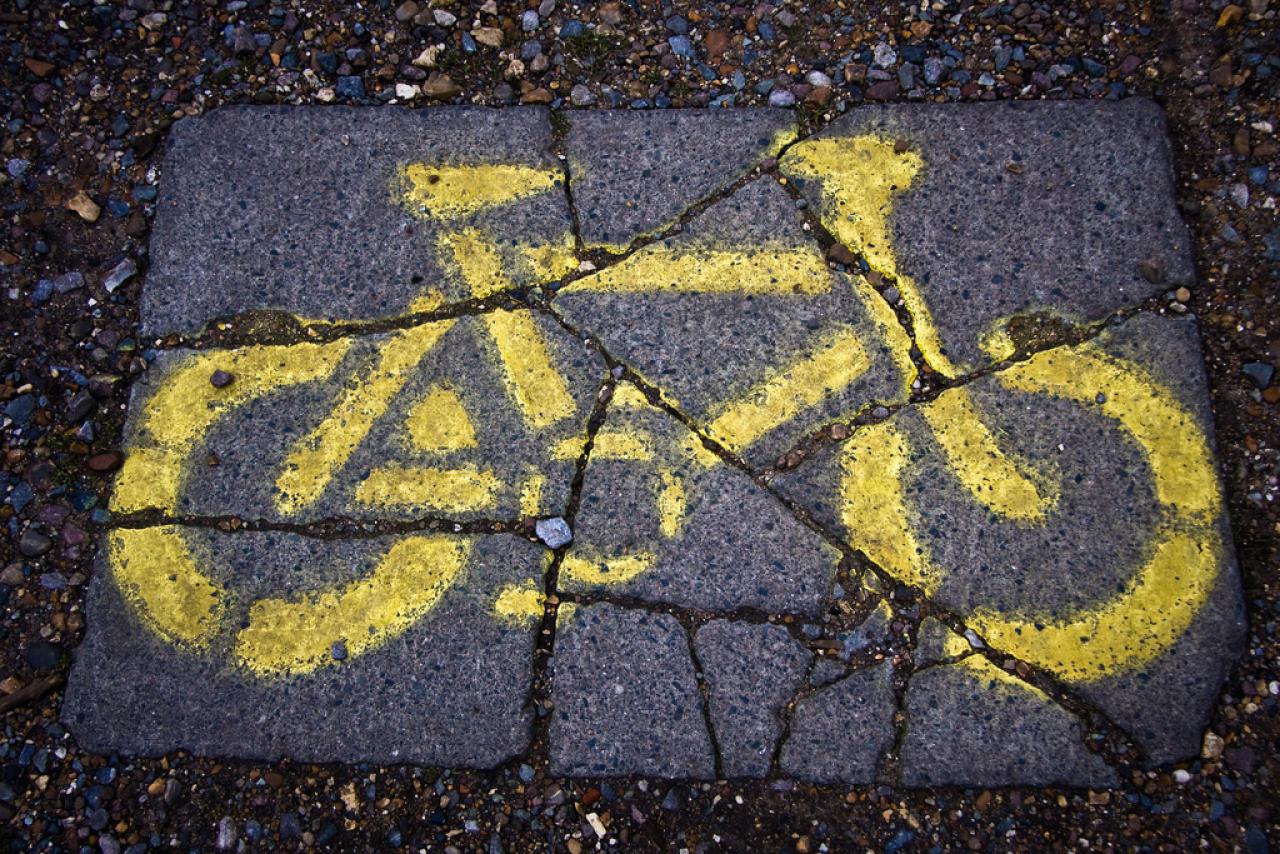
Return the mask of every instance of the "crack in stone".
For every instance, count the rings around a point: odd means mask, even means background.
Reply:
[[[714,772],[718,780],[726,779],[721,749],[711,710],[711,688],[696,649],[694,638],[696,628],[677,618],[685,637],[687,649],[701,700],[701,710],[704,724],[712,751]]]
[[[257,518],[248,519],[235,515],[176,515],[150,510],[144,510],[111,517],[102,527],[108,530],[172,526],[214,530],[230,534],[267,531],[288,533],[320,540],[351,540],[417,533],[444,533],[461,536],[512,534],[537,543],[528,519],[493,520],[486,519],[464,521],[440,517],[426,516],[404,521],[370,517],[330,517],[304,522],[288,522]]]
[[[205,350],[268,345],[319,344],[347,338],[367,337],[414,328],[443,320],[488,314],[498,310],[527,310],[536,299],[535,291],[551,284],[546,282],[528,286],[498,290],[484,297],[451,302],[428,310],[369,320],[335,321],[306,321],[286,311],[270,309],[257,309],[208,321],[202,331],[192,338],[174,334],[156,336],[156,348],[163,350],[182,349]]]
[[[550,765],[550,720],[554,702],[549,666],[554,654],[560,602],[565,601],[558,587],[559,570],[573,542],[555,549],[543,577],[544,610],[535,640],[530,686],[527,703],[535,712],[533,735],[528,752],[531,759],[541,756],[546,765]],[[577,460],[568,498],[562,516],[572,532],[580,504],[586,469],[596,436],[603,425],[616,383],[611,371],[600,382],[589,419],[583,448]]]

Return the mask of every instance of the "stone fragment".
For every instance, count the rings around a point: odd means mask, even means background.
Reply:
[[[890,662],[886,661],[873,667],[853,673],[797,702],[791,721],[789,735],[783,746],[780,760],[782,772],[798,779],[822,783],[868,784],[874,782],[879,759],[892,743],[894,703],[891,686],[892,671]]]
[[[729,111],[597,111],[568,114],[569,130],[566,143],[575,201],[580,211],[582,236],[587,245],[621,249],[642,235],[662,229],[696,201],[732,183],[794,136],[794,121],[788,112],[763,109],[744,109]]]
[[[113,532],[90,585],[88,633],[77,654],[61,713],[81,745],[93,752],[155,755],[181,749],[205,755],[271,760],[284,756],[307,762],[367,762],[492,767],[520,753],[529,744],[531,716],[526,704],[537,621],[499,616],[494,605],[507,585],[540,585],[546,557],[539,547],[511,536],[428,535],[348,541],[322,540],[275,532],[220,533],[206,529],[166,528]],[[187,549],[198,571],[217,582],[222,606],[199,643],[176,643],[165,633],[182,627],[172,612],[149,612],[146,596],[183,566],[155,567],[148,555],[159,546],[172,555]],[[393,612],[355,607],[348,627],[343,621],[348,611],[320,592],[367,590],[376,601],[396,601]],[[389,636],[371,635],[370,621],[383,625],[396,626]],[[322,628],[307,628],[306,607],[316,609]],[[274,635],[267,614],[282,622]],[[483,667],[478,667],[475,650],[484,650]],[[343,656],[330,655],[336,644],[346,649]]]
[[[566,521],[560,517],[538,520],[535,524],[535,531],[540,540],[550,548],[555,549],[568,544],[573,538],[572,532]]]
[[[211,319],[257,310],[285,311],[311,320],[364,320],[407,314],[419,306],[471,298],[488,290],[532,284],[557,275],[572,247],[571,224],[560,165],[551,153],[551,128],[546,111],[454,107],[417,111],[346,107],[232,106],[178,122],[170,134],[151,245],[151,264],[141,312],[144,334],[195,333]],[[500,272],[493,282],[464,277],[455,256],[473,257],[485,243],[495,248]],[[476,199],[467,190],[490,163],[508,170],[493,187],[512,190]],[[431,97],[451,97],[458,90],[441,74],[424,81],[423,92]],[[406,168],[419,163],[416,186]],[[473,236],[465,246],[456,242],[458,234]]]
[[[1174,202],[1170,154],[1162,111],[1149,100],[1131,98],[1118,101],[1063,101],[1034,103],[912,104],[864,107],[842,116],[816,136],[791,148],[780,163],[839,240],[865,255],[874,270],[897,277],[926,357],[944,374],[970,370],[1008,354],[997,335],[1016,316],[1040,312],[1073,319],[1095,320],[1168,287],[1191,283],[1194,278],[1188,235]],[[859,215],[857,188],[868,186],[858,170],[892,176],[875,198],[874,216]],[[1164,265],[1165,285],[1149,283],[1138,269],[1143,260]],[[826,154],[831,161],[820,176],[807,166]],[[887,97],[875,87],[898,85],[888,81],[868,88],[868,98]],[[853,194],[839,195],[842,180]]]
[[[930,668],[914,675],[908,688],[906,734],[899,757],[903,784],[909,786],[1044,786],[1057,785],[1103,787],[1116,785],[1118,779],[1102,758],[1086,750],[1080,722],[1042,692],[1000,669],[981,656],[973,656],[958,663]]]
[[[551,662],[554,707],[550,730],[552,775],[579,776],[651,775],[661,777],[711,779],[716,773],[710,737],[684,629],[670,616],[600,604],[575,608],[568,614],[562,605],[554,657]]]
[[[720,752],[723,773],[729,777],[763,777],[769,773],[777,742],[782,732],[782,711],[801,683],[812,655],[781,626],[715,621],[700,628],[694,638],[697,655],[710,690],[709,706]]]
[[[139,272],[136,262],[131,258],[126,257],[109,271],[102,281],[102,286],[108,293],[112,293]]]
[[[81,217],[84,221],[92,223],[97,221],[101,212],[100,206],[84,191],[79,191],[66,202],[66,207]]]
[[[646,401],[633,385],[618,385],[588,461],[575,526],[575,542],[560,569],[559,584],[565,591],[598,591],[712,611],[728,611],[749,608],[766,613],[816,613],[838,563],[840,555],[747,476],[706,451],[686,428]]]

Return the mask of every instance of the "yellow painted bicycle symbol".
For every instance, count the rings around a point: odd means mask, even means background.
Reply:
[[[1060,617],[977,608],[964,617],[989,643],[1072,682],[1095,679],[1149,662],[1180,638],[1212,591],[1223,547],[1217,526],[1222,504],[1207,439],[1193,415],[1173,393],[1138,366],[1089,344],[1047,350],[995,374],[1005,388],[1092,408],[1145,457],[1162,515],[1130,580],[1111,599]],[[386,643],[431,611],[465,570],[471,545],[467,537],[422,535],[399,539],[364,577],[343,587],[253,602],[244,625],[228,626],[226,589],[199,565],[177,525],[115,529],[107,545],[114,579],[147,625],[167,641],[199,650],[229,632],[234,661],[260,676],[308,672],[335,662],[330,649],[340,641],[352,658]],[[200,442],[229,413],[289,388],[333,380],[353,344],[341,337],[333,342],[258,346],[192,355],[173,367],[137,413],[138,435],[117,482],[113,510],[124,514],[152,508],[175,514]],[[779,162],[782,175],[822,186],[821,221],[835,237],[897,283],[912,318],[916,345],[932,369],[954,378],[963,370],[948,359],[921,293],[896,264],[889,221],[894,197],[907,190],[925,165],[918,155],[878,135],[799,142]],[[423,217],[459,224],[443,233],[438,248],[479,299],[510,290],[514,262],[522,276],[549,282],[579,268],[570,234],[558,243],[516,246],[515,262],[499,251],[496,236],[465,224],[476,210],[555,190],[558,172],[516,165],[458,166],[411,164],[396,178],[397,201]],[[494,508],[502,491],[515,489],[523,515],[541,514],[544,477],[533,463],[521,484],[508,484],[474,455],[479,430],[457,388],[440,383],[411,408],[405,428],[416,449],[450,464],[375,467],[361,480],[353,501],[365,508],[408,507],[443,512],[481,512]],[[424,322],[386,337],[370,364],[341,387],[324,418],[296,442],[271,474],[277,511],[287,519],[316,505],[442,338],[464,320],[453,318]],[[848,544],[901,580],[932,594],[950,573],[911,527],[911,497],[903,485],[913,460],[913,438],[889,421],[858,429],[841,448],[840,502]],[[833,278],[817,248],[762,246],[695,252],[654,243],[568,286],[577,293],[751,293],[799,299],[833,288]],[[1058,506],[1060,486],[1007,452],[966,387],[955,387],[917,408],[951,471],[973,499],[1005,524],[1044,525]],[[868,342],[846,331],[821,337],[802,355],[765,371],[747,393],[725,401],[701,427],[704,436],[731,454],[740,454],[869,370]],[[583,449],[582,414],[531,311],[496,308],[467,319],[498,355],[507,402],[544,442],[548,459],[576,459]],[[592,455],[653,468],[661,538],[667,543],[680,536],[698,473],[724,463],[695,436],[674,447],[639,429],[610,428],[595,435]],[[649,570],[661,542],[651,549],[607,555],[570,549],[561,572],[592,583],[622,583]],[[852,284],[892,355],[905,397],[916,376],[911,340],[880,296],[857,276]],[[530,584],[496,592],[494,614],[511,619],[541,615],[541,592]],[[995,360],[1013,355],[1013,343],[996,328],[983,343]],[[633,386],[619,384],[612,406],[648,405]],[[212,388],[207,378],[218,369],[238,378],[225,388]],[[441,297],[427,291],[413,307],[418,312],[440,305]]]

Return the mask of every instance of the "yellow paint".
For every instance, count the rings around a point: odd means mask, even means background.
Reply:
[[[531,280],[537,282],[545,282],[559,279],[576,271],[579,263],[575,250],[575,245],[572,233],[566,233],[559,242],[521,245],[517,250]]]
[[[414,163],[401,169],[403,184],[398,193],[412,212],[424,218],[447,220],[465,217],[484,209],[555,189],[562,175],[557,171],[541,167],[506,164],[449,165]]]
[[[598,585],[608,585],[625,583],[651,568],[656,562],[655,556],[650,553],[608,556],[601,555],[589,557],[571,553],[563,561],[560,568],[560,576],[569,581]]]
[[[771,138],[765,153],[765,157],[776,157],[783,149],[797,138],[798,134],[795,127],[788,127],[776,131]]]
[[[201,572],[185,542],[182,530],[175,525],[135,529],[117,529],[109,533],[108,552],[112,576],[124,597],[134,606],[148,627],[170,642],[203,648],[219,627],[223,617],[225,592],[221,586]]]
[[[380,507],[419,507],[452,512],[476,511],[495,507],[502,485],[492,472],[471,467],[452,469],[440,469],[425,467],[389,465],[373,469],[356,490],[354,499],[365,506]]]
[[[184,447],[176,448],[136,446],[128,448],[124,464],[115,479],[112,509],[121,513],[135,512],[151,507],[170,512],[176,510],[184,478],[186,461],[191,451]]]
[[[502,588],[493,606],[494,614],[511,623],[526,623],[541,619],[545,611],[545,595],[535,587],[509,584]]]
[[[1019,619],[980,608],[967,620],[990,646],[1039,665],[1063,679],[1075,682],[1089,681],[1146,663],[1181,638],[1207,599],[1216,581],[1221,545],[1213,532],[1206,528],[1195,536],[1171,530],[1160,531],[1155,551],[1123,591],[1098,608],[1085,609],[1059,621],[1035,617]]]
[[[985,681],[988,690],[997,689],[1010,693],[1020,693],[1029,699],[1033,699],[1046,704],[1054,703],[1044,692],[1001,668],[982,655],[972,655],[959,660],[956,664],[977,679]]]
[[[595,437],[592,447],[591,455],[593,459],[603,459],[641,461],[651,460],[654,456],[654,450],[650,437],[644,434],[614,429],[605,429],[599,431]],[[574,436],[558,444],[553,454],[556,459],[576,460],[582,454],[583,442]]]
[[[112,508],[117,513],[133,512],[153,507],[170,512],[175,511],[183,479],[185,461],[214,423],[229,411],[267,393],[286,386],[325,379],[333,373],[351,343],[343,340],[321,345],[257,346],[234,350],[200,353],[186,357],[165,375],[158,389],[144,402],[139,420],[143,437],[130,449],[115,485]],[[210,377],[215,370],[228,371],[236,380],[221,389],[211,386]]]
[[[609,406],[624,408],[645,408],[651,405],[640,389],[630,382],[621,382],[615,387]]]
[[[944,453],[949,467],[973,498],[999,516],[1025,522],[1041,522],[1060,495],[1047,484],[1041,487],[1023,470],[1029,467],[1005,454],[976,409],[966,387],[947,390],[935,400],[919,409]]]
[[[917,284],[899,270],[893,244],[891,217],[893,197],[907,190],[925,166],[922,157],[912,150],[897,152],[895,139],[869,133],[858,137],[810,139],[796,144],[780,159],[779,170],[790,178],[816,182],[822,189],[822,202],[817,208],[823,224],[840,242],[863,257],[872,269],[893,279],[912,318],[916,343],[930,367],[948,377],[956,376],[960,370],[945,354],[945,346]]]
[[[965,638],[949,630],[948,629],[943,646],[943,653],[945,656],[952,657],[964,655],[972,651],[972,647]]]
[[[1118,422],[1146,453],[1154,478],[1159,501],[1185,518],[1197,517],[1206,522],[1220,511],[1220,495],[1209,446],[1196,419],[1169,390],[1134,365],[1112,358],[1090,344],[1046,351],[995,375],[1003,385],[1016,390],[1046,394],[1074,401]]]
[[[1044,352],[998,375],[1003,385],[1023,391],[1045,393],[1095,408],[1116,421],[1143,450],[1152,473],[1158,500],[1174,514],[1172,521],[1154,532],[1155,545],[1149,558],[1120,594],[1101,605],[1056,621],[1036,618],[1017,620],[980,610],[970,621],[989,643],[1032,661],[1067,680],[1086,681],[1147,662],[1179,639],[1206,601],[1217,579],[1222,546],[1214,525],[1222,502],[1208,444],[1195,418],[1173,394],[1140,369],[1105,354],[1091,344]]]
[[[832,274],[815,248],[768,247],[748,247],[729,249],[672,248],[662,244],[654,244],[638,251],[618,263],[568,285],[563,292],[608,292],[627,293],[650,292],[777,295],[814,295],[830,292]]]
[[[1153,532],[1149,556],[1121,591],[1103,602],[1057,619],[1035,614],[1004,614],[981,608],[965,619],[995,649],[1018,656],[1072,683],[1092,680],[1148,663],[1182,636],[1216,584],[1222,545],[1215,526],[1222,502],[1207,442],[1195,418],[1173,394],[1140,369],[1088,345],[1045,351],[996,375],[1003,385],[1023,392],[1052,395],[1094,409],[1110,419],[1143,451],[1153,478],[1157,499],[1171,516]],[[855,433],[844,458],[843,519],[855,546],[894,575],[933,593],[947,570],[936,566],[909,529],[913,517],[906,504],[901,481],[911,453],[904,437],[886,421]],[[948,453],[954,465],[989,471],[969,477],[982,481],[1003,464],[965,460],[972,445],[985,446],[987,438],[970,439]],[[962,408],[950,414],[969,424],[951,427],[963,435],[980,423]]]
[[[308,593],[293,599],[266,599],[256,602],[249,611],[248,624],[237,636],[233,653],[240,663],[263,676],[306,672],[334,663],[333,646],[344,642],[349,659],[378,647],[400,634],[435,607],[466,566],[471,540],[434,536],[414,536],[396,542],[368,576],[338,589]]]
[[[1015,344],[1007,329],[1008,318],[996,320],[980,337],[979,342],[980,349],[993,361],[1002,361],[1015,355],[1017,351]]]
[[[659,515],[660,529],[663,536],[669,538],[675,537],[679,532],[687,514],[687,498],[682,479],[674,470],[663,466],[659,471],[660,484],[656,502]]]
[[[541,510],[543,493],[546,482],[546,476],[533,467],[529,467],[527,475],[521,486],[519,501],[521,516],[528,517],[539,515]]]
[[[411,409],[406,422],[406,426],[412,446],[421,451],[443,453],[476,447],[477,443],[473,424],[455,390],[442,386],[436,386],[418,403]]]
[[[943,577],[928,561],[912,530],[916,517],[907,510],[902,480],[911,457],[907,437],[888,420],[859,429],[844,446],[841,461],[842,520],[853,547],[861,551],[874,563],[895,574],[901,581],[921,587],[926,593],[933,593]]]
[[[865,372],[870,364],[863,346],[852,329],[842,328],[827,337],[817,350],[771,376],[736,402],[730,403],[708,426],[709,435],[733,453],[739,453],[769,432],[795,417],[801,412],[851,384]]]
[[[899,401],[904,402],[909,399],[918,373],[916,366],[911,357],[911,339],[891,308],[862,276],[852,276],[853,291],[866,308],[889,353],[890,358],[897,370],[900,381],[899,388]]]
[[[704,468],[711,468],[721,463],[722,459],[713,451],[706,446],[698,435],[689,432],[680,443],[680,451],[684,458]]]
[[[443,320],[414,327],[395,334],[382,345],[377,355],[377,363],[368,374],[345,388],[335,406],[313,430],[296,444],[284,462],[276,481],[278,510],[285,515],[297,514],[318,500],[331,480],[344,465],[378,419],[384,414],[393,398],[403,387],[422,358],[453,325],[454,320]]]
[[[499,353],[508,393],[517,404],[526,423],[536,429],[543,429],[574,415],[577,406],[569,393],[564,379],[556,369],[546,346],[530,312],[498,310],[481,316]]]
[[[434,311],[442,306],[445,302],[445,298],[442,292],[436,291],[427,291],[412,299],[409,305],[408,311],[410,314],[427,313]]]
[[[451,257],[472,297],[480,299],[513,288],[503,268],[503,261],[493,240],[486,234],[477,229],[463,229],[458,231],[444,233],[439,239],[440,254],[444,257]]]

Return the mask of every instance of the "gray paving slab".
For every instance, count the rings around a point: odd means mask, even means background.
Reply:
[[[962,479],[964,454],[946,453],[922,406],[907,407],[885,425],[857,431],[847,444],[831,444],[804,466],[773,481],[780,490],[900,577],[924,585],[936,600],[964,616],[988,641],[1057,674],[1123,726],[1157,762],[1195,755],[1213,701],[1243,643],[1243,602],[1217,477],[1207,393],[1194,321],[1140,315],[1083,346],[1058,350],[964,386],[965,392],[988,433],[962,435],[956,442],[986,449],[994,446],[1037,490],[1016,495],[1054,499],[1042,507],[1042,516],[1024,515],[985,496],[993,486],[983,449],[969,489]],[[902,496],[902,515],[867,513],[869,505],[855,496],[896,485]],[[896,477],[893,455],[874,456],[874,436],[886,436],[885,427],[905,441],[909,457]],[[1038,390],[1026,382],[1038,372],[1056,375],[1062,384]],[[943,408],[945,426],[971,422],[957,409]],[[1131,388],[1115,380],[1116,372],[1134,379]],[[864,479],[844,472],[869,472]]]
[[[903,784],[910,786],[956,785],[965,786],[1044,786],[1057,785],[1101,787],[1117,785],[1116,773],[1101,758],[1087,750],[1080,722],[1042,692],[1005,673],[980,655],[958,663],[933,667],[914,674],[908,689],[906,731],[899,758]]]
[[[559,574],[560,588],[571,592],[602,592],[716,612],[752,609],[760,612],[817,615],[833,579],[841,554],[745,474],[703,451],[687,428],[662,410],[647,403],[632,384],[621,383],[615,391],[585,470],[572,545]]]
[[[606,367],[596,353],[548,318],[532,311],[502,311],[441,321],[402,332],[340,340],[331,344],[161,353],[145,379],[135,386],[127,431],[127,463],[117,484],[115,510],[134,511],[154,507],[177,514],[212,515],[299,522],[336,517],[502,519],[563,513],[576,462],[585,443],[587,420]],[[183,472],[178,496],[151,485],[143,457],[155,448],[178,448],[173,461]],[[233,401],[193,437],[174,430],[184,422],[165,408],[177,393],[185,404],[214,406]],[[207,380],[218,369],[234,377],[226,388],[216,388]],[[303,382],[290,381],[319,365],[318,375]],[[521,367],[542,362],[544,373],[523,372]]]
[[[892,673],[891,663],[887,661],[848,676],[797,702],[780,758],[781,771],[792,777],[822,783],[868,784],[876,781],[877,762],[893,742],[894,702],[891,683]]]
[[[569,608],[562,605],[554,655],[551,664],[554,709],[550,729],[551,770],[554,774],[574,776],[654,775],[662,777],[710,779],[716,777],[713,750],[685,629],[669,615],[600,604]]]
[[[959,370],[971,369],[989,361],[979,344],[991,329],[1013,315],[1042,312],[1075,318],[1097,318],[1173,286],[1194,281],[1189,239],[1174,202],[1171,161],[1163,114],[1152,101],[1134,98],[1117,101],[1079,101],[862,106],[835,121],[816,136],[818,142],[797,144],[780,162],[781,171],[798,179],[833,233],[873,235],[875,217],[849,217],[871,198],[888,200],[890,252],[876,236],[867,256],[876,268],[914,283],[938,332],[944,356]],[[819,180],[802,164],[832,141],[864,136],[880,139],[879,159],[846,143],[830,171],[851,187],[840,204],[833,179]]]
[[[438,242],[445,232],[474,227],[496,235],[515,284],[528,284],[537,277],[521,262],[515,242],[561,244],[571,230],[567,198],[561,185],[459,216],[419,215],[404,201],[401,170],[413,164],[456,166],[494,164],[531,167],[553,173],[562,171],[552,153],[550,115],[542,108],[498,110],[475,107],[445,107],[419,111],[348,107],[229,106],[175,124],[169,138],[150,249],[151,264],[142,296],[141,321],[143,334],[198,331],[207,321],[255,309],[272,309],[320,320],[370,319],[405,314],[416,299],[435,293],[450,302],[473,295]],[[514,185],[509,175],[498,183]]]
[[[694,218],[680,235],[648,246],[621,263],[564,287],[553,303],[556,310],[658,386],[726,446],[758,468],[769,465],[811,431],[874,404],[905,401],[915,370],[905,356],[910,345],[888,308],[861,279],[830,269],[808,233],[793,201],[771,176],[756,180]],[[746,403],[759,402],[760,410],[752,417]]]
[[[795,137],[795,123],[792,111],[767,109],[574,112],[564,114],[569,127],[566,146],[575,203],[578,210],[582,237],[588,247],[602,246],[618,251],[645,234],[662,230],[694,203],[726,187]]]
[[[165,529],[159,540],[150,534],[126,531],[110,534],[88,594],[88,633],[76,653],[62,714],[81,746],[93,752],[157,755],[180,749],[208,755],[267,760],[285,756],[305,761],[399,763],[492,767],[524,751],[530,739],[531,714],[527,704],[537,620],[504,619],[494,613],[496,598],[508,585],[539,586],[547,552],[518,538],[504,535],[473,537],[462,570],[431,608],[377,645],[361,648],[361,637],[377,619],[377,608],[351,613],[350,632],[334,629],[335,613],[314,597],[372,579],[407,538],[329,541],[273,532],[225,534],[206,529]],[[174,616],[172,611],[151,612],[149,603],[172,606],[174,599],[146,597],[167,584],[163,577],[145,580],[145,571],[178,571],[167,547],[159,565],[147,558],[167,536],[178,536],[202,573],[224,590],[222,615],[202,647],[174,642],[151,626]],[[250,644],[256,652],[242,656],[264,619],[254,606],[278,599],[313,604],[320,626],[298,625],[290,637],[314,635],[323,655],[315,669],[306,672],[263,670],[260,665],[289,657],[271,657],[266,644]],[[409,609],[438,566],[412,558],[398,568],[399,590],[410,591],[399,607]],[[454,550],[462,540],[450,537],[445,549]]]
[[[786,628],[775,624],[755,624],[727,621],[713,621],[700,628],[695,636],[695,649],[709,688],[709,707],[720,753],[723,772],[728,777],[763,777],[769,773],[776,746],[783,729],[782,710],[801,684],[813,656]]]
[[[1026,314],[1094,319],[1193,278],[1187,235],[1174,207],[1163,117],[1149,101],[861,107],[784,153],[778,167],[701,207],[787,143],[794,118],[775,110],[568,113],[563,139],[582,245],[631,254],[593,253],[599,268],[545,293],[577,337],[545,310],[496,310],[324,343],[162,352],[134,388],[111,509],[202,520],[190,525],[106,531],[64,716],[89,750],[493,767],[529,746],[531,669],[549,547],[564,548],[557,581],[563,594],[551,668],[551,772],[575,776],[766,776],[776,753],[783,774],[816,783],[871,784],[895,734],[891,663],[861,666],[889,643],[891,612],[880,609],[855,629],[824,632],[817,624],[842,555],[770,492],[775,488],[833,534],[959,617],[994,649],[1042,668],[1130,733],[1153,765],[1196,754],[1209,711],[1244,640],[1242,596],[1217,474],[1207,392],[1194,322],[1139,314],[1082,345],[1051,349],[913,404],[911,342],[889,305],[900,295],[926,360],[952,376],[1008,355]],[[425,111],[232,107],[177,124],[169,143],[142,307],[143,334],[194,333],[215,318],[264,309],[335,323],[401,316],[508,288],[551,282],[576,268],[568,194],[547,111],[453,107]],[[940,620],[919,627],[900,768],[904,785],[1106,785],[1115,775],[1082,745],[1080,721],[1044,695],[994,669]],[[277,532],[218,532],[215,516],[304,524],[339,518],[540,521],[541,545],[513,537],[420,534],[338,541]],[[814,432],[885,404],[895,411],[760,483],[703,446],[690,425],[760,473]],[[569,494],[606,367],[595,342],[654,386],[678,419],[621,381],[593,440],[574,514]],[[869,266],[831,263],[802,212],[806,206]],[[784,615],[835,644],[818,660],[776,619]],[[682,608],[717,617],[690,638]],[[647,240],[694,209],[676,234]]]

